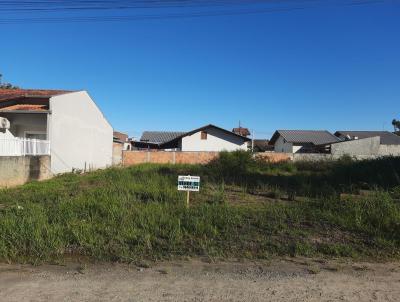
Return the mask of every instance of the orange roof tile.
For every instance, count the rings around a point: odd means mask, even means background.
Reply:
[[[19,111],[17,110],[26,111],[44,111],[48,110],[48,106],[46,105],[28,104],[16,104],[18,105],[13,105],[6,107],[0,108],[1,111]]]
[[[15,99],[32,96],[42,96],[45,98],[67,93],[73,91],[61,90],[46,90],[26,89],[0,89],[0,102]]]

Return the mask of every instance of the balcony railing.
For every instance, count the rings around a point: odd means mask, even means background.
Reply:
[[[0,156],[29,156],[46,155],[50,155],[50,142],[46,140],[31,139],[19,138],[0,138]]]

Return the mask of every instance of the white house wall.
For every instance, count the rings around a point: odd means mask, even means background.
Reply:
[[[291,143],[285,142],[285,141],[282,136],[279,136],[279,137],[276,141],[274,145],[274,151],[276,152],[289,153],[293,153],[293,144]]]
[[[299,151],[304,147],[300,145],[293,145],[292,150],[293,153],[297,153]]]
[[[207,139],[202,141],[201,136],[201,131],[195,133],[189,136],[182,137],[181,148],[182,151],[212,151],[216,152],[223,151],[248,150],[247,143],[244,139],[239,137],[214,128],[210,128],[205,130],[207,133]]]
[[[81,91],[52,97],[50,100],[50,108],[51,112],[49,123],[49,132],[51,147],[51,164],[52,172],[56,174],[66,172],[70,172],[74,169],[96,169],[111,166],[112,162],[113,138],[113,129],[89,95],[85,91]]]

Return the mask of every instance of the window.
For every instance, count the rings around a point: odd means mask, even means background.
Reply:
[[[203,131],[201,133],[201,140],[207,140],[207,132]]]
[[[24,134],[25,138],[28,139],[33,139],[46,140],[46,134],[45,132],[35,131],[25,131]]]

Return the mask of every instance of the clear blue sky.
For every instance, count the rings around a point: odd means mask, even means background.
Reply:
[[[332,131],[342,129],[391,129],[391,119],[400,117],[400,4],[397,0],[380,3],[355,6],[322,6],[301,10],[272,13],[192,18],[146,20],[122,22],[28,24],[0,24],[0,72],[4,74],[4,80],[25,88],[87,89],[115,129],[127,132],[136,138],[144,130],[189,130],[210,123],[230,129],[242,121],[243,125],[255,130],[256,138],[269,138],[275,129],[327,129]]]

